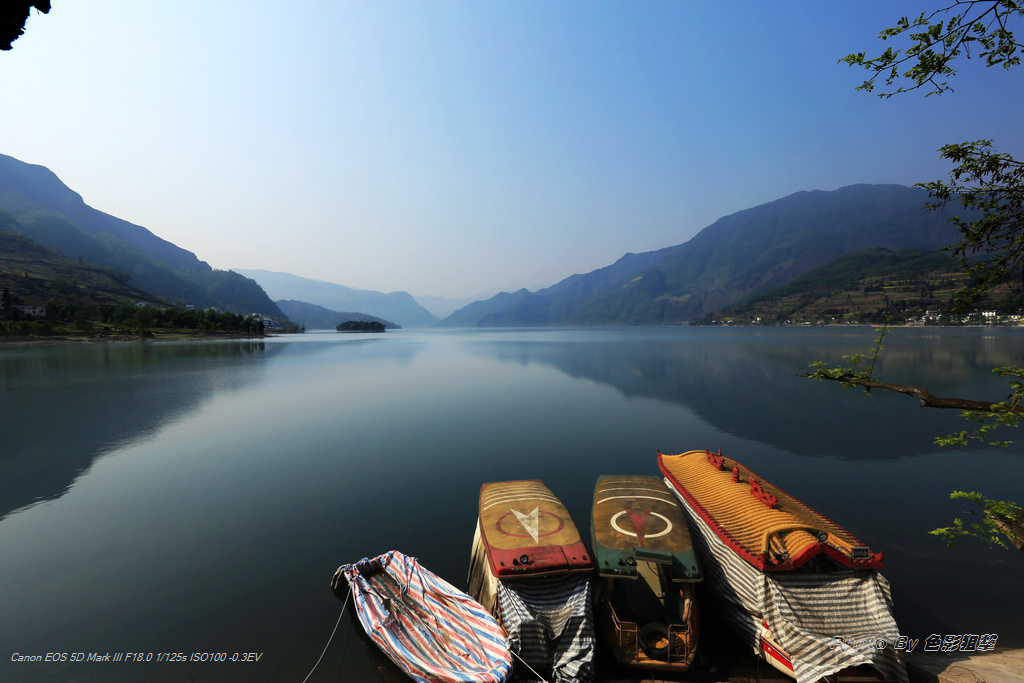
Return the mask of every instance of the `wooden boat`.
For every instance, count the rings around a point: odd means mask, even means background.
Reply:
[[[678,456],[659,455],[661,466],[671,485],[676,488],[699,516],[741,557],[762,571],[789,571],[823,555],[848,568],[882,568],[882,553],[876,554],[849,532],[800,501],[734,461],[727,464],[723,456],[705,451],[692,451]]]
[[[892,601],[888,582],[878,572],[884,559],[850,532],[734,460],[704,449],[676,455],[658,454],[659,465],[667,484],[682,504],[689,521],[705,578],[716,598],[716,606],[750,647],[778,670],[796,678],[799,683],[811,683],[827,676],[840,679],[852,676],[907,682],[907,674],[900,655],[893,647],[900,633],[892,615]]]
[[[589,572],[593,565],[585,545],[567,510],[560,500],[539,480],[484,483],[480,495],[480,529],[491,571],[498,578],[561,573],[579,571]]]
[[[699,620],[694,588],[701,575],[684,514],[677,500],[661,478],[648,476],[600,476],[595,487],[591,527],[592,545],[600,579],[595,590],[595,619],[604,641],[619,664],[637,668],[682,671],[690,670],[696,651]]]
[[[497,621],[477,602],[419,564],[416,559],[394,550],[382,555],[339,567],[332,580],[332,587],[339,592],[343,579],[349,585],[358,618],[368,636],[393,662],[418,683],[503,683],[511,674],[512,664],[504,633]]]
[[[592,559],[567,509],[548,487],[538,480],[483,483],[480,494],[479,513],[470,564],[469,593],[494,615],[505,629],[518,671],[521,667],[529,676],[546,680],[591,681],[594,674],[593,658],[595,649],[591,592]]]

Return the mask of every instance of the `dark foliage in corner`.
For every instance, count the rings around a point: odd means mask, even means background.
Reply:
[[[24,27],[32,8],[44,13],[48,13],[51,7],[49,0],[29,0],[25,1],[13,0],[5,0],[0,6],[0,50],[12,50],[12,43],[24,33]]]

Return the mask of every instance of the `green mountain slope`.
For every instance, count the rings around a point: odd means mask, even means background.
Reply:
[[[701,320],[706,314],[736,304],[789,281],[844,254],[870,247],[935,249],[954,240],[955,230],[947,221],[950,214],[923,210],[927,195],[923,190],[895,185],[855,185],[832,191],[802,192],[719,219],[684,244],[641,255],[628,255],[612,266],[584,275],[575,275],[551,287],[491,308],[472,323],[463,315],[460,324],[504,326],[543,325],[662,324]]]
[[[641,279],[615,292],[608,292],[577,315],[577,321],[585,322],[594,308],[613,300],[624,322],[645,323],[699,319],[706,314],[782,284],[845,253],[873,247],[935,249],[954,240],[955,230],[947,221],[948,216],[922,209],[927,197],[923,190],[899,186],[857,185],[830,192],[803,192],[720,219],[667,259],[641,274]]]
[[[570,324],[570,319],[576,309],[584,305],[601,291],[617,283],[627,280],[647,268],[669,257],[678,247],[670,247],[660,250],[639,254],[627,253],[613,264],[586,274],[575,274],[546,289],[533,293],[525,289],[510,293],[502,292],[484,301],[474,302],[453,313],[442,321],[440,325],[450,327]],[[605,322],[594,324],[609,324]]]
[[[26,235],[12,232],[19,227],[17,221],[0,209],[0,289],[6,289],[20,303],[46,306],[51,315],[73,317],[78,312],[88,312],[103,304],[118,306],[144,301],[156,305],[168,303],[127,284],[127,275],[119,271],[65,258],[49,248],[40,245]]]
[[[487,326],[491,316],[511,309],[522,301],[531,300],[531,293],[524,288],[512,293],[502,292],[486,300],[474,302],[454,312],[442,321],[440,325],[446,327],[460,327]]]
[[[73,260],[83,259],[99,266],[117,269],[129,275],[131,284],[156,296],[196,305],[201,308],[216,307],[238,313],[258,312],[280,318],[284,317],[276,305],[254,281],[229,271],[216,271],[193,254],[155,235],[145,228],[101,212],[85,204],[82,197],[69,188],[51,171],[45,167],[25,163],[6,155],[0,155],[0,206],[18,221],[20,230],[41,244],[51,247]]]
[[[158,237],[145,228],[104,213],[86,205],[81,196],[69,188],[48,168],[23,162],[9,156],[0,154],[0,206],[17,217],[36,211],[47,211],[61,215],[85,233],[94,237],[107,236],[129,245],[139,252],[174,270],[206,271],[210,269],[208,265],[198,260],[194,254]],[[65,254],[73,259],[78,254]]]
[[[744,324],[825,323],[859,322],[866,323],[900,322],[921,319],[930,311],[940,316],[954,291],[965,284],[968,279],[954,258],[945,253],[916,249],[891,250],[874,248],[845,255],[782,286],[752,298],[743,304],[707,315],[703,322]],[[1017,312],[1023,303],[1021,293],[1005,287],[978,303],[980,307]]]
[[[808,272],[785,285],[750,299],[748,303],[752,304],[794,294],[823,293],[860,286],[866,281],[882,277],[908,280],[937,277],[947,279],[955,275],[960,277],[960,270],[955,259],[947,253],[918,249],[902,249],[895,252],[878,247],[847,254],[823,266]]]

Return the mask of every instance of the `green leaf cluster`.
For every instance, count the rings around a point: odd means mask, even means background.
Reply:
[[[936,437],[935,442],[941,446],[967,446],[970,441],[979,441],[988,445],[1009,447],[1013,441],[996,441],[990,435],[991,430],[1001,427],[1017,427],[1021,418],[1021,403],[1024,396],[1024,383],[1018,380],[1010,380],[1011,393],[1005,401],[994,403],[988,411],[965,410],[960,412],[961,417],[980,426],[972,433],[965,430],[942,437]],[[1024,369],[1018,366],[999,367],[993,370],[1000,378],[1009,377],[1024,378]]]
[[[864,52],[850,54],[839,60],[853,66],[860,66],[874,73],[857,88],[871,93],[880,77],[888,87],[905,79],[914,85],[898,87],[879,94],[882,98],[928,86],[932,88],[926,95],[939,94],[952,90],[947,79],[957,74],[951,63],[962,56],[972,57],[972,51],[989,66],[999,65],[1007,69],[1020,64],[1019,50],[1023,47],[1008,27],[1012,21],[1024,15],[1024,9],[1017,0],[959,0],[930,13],[922,12],[914,21],[904,16],[894,26],[880,31],[879,38],[885,41],[906,35],[911,44],[904,48],[888,47],[880,56],[868,58]]]
[[[966,499],[977,505],[982,511],[967,511],[979,518],[980,522],[965,523],[962,518],[955,518],[951,526],[936,529],[928,532],[944,539],[951,548],[955,539],[967,536],[978,538],[985,541],[991,546],[1009,548],[1004,537],[1019,549],[1024,550],[1024,509],[1012,502],[992,500],[977,492],[953,491],[950,496],[951,499]]]
[[[955,539],[965,536],[972,536],[988,541],[990,545],[1008,547],[1003,538],[1007,538],[1017,548],[1024,551],[1024,512],[1016,503],[989,499],[976,492],[954,491],[951,497],[971,500],[981,507],[980,522],[967,524],[960,518],[955,518],[952,526],[936,529],[928,533],[942,537],[951,545]],[[962,410],[960,416],[979,425],[974,432],[963,431],[934,439],[938,445],[965,446],[975,440],[991,445],[1007,447],[1012,441],[997,441],[991,438],[991,431],[999,427],[1017,427],[1024,412],[1022,405],[1024,394],[1024,368],[1017,366],[998,367],[994,371],[1000,378],[1010,378],[1011,393],[1005,401],[990,404],[983,410]],[[889,328],[879,328],[874,348],[867,354],[853,354],[842,357],[849,364],[844,366],[830,366],[823,362],[811,363],[812,371],[803,376],[820,381],[827,380],[839,381],[846,387],[860,386],[868,393],[873,386],[909,393],[916,388],[883,383],[873,380],[875,362],[883,348],[883,340]]]
[[[866,393],[870,393],[871,386],[865,386],[859,382],[872,380],[877,359],[884,347],[883,342],[889,331],[889,325],[876,329],[878,335],[874,341],[875,347],[867,354],[850,354],[842,357],[850,365],[829,367],[827,363],[819,361],[810,364],[812,371],[806,376],[819,382],[826,379],[839,380],[846,388],[862,387]]]
[[[957,216],[951,220],[960,230],[961,240],[943,249],[958,257],[973,282],[955,294],[954,306],[961,309],[981,295],[1019,276],[1024,288],[1024,164],[1009,155],[995,153],[990,139],[943,146],[940,155],[958,165],[950,172],[951,183],[937,182],[918,184],[929,191],[933,201],[926,207],[939,210],[956,198],[965,209],[980,212],[980,218],[969,220]],[[879,94],[883,98],[929,85],[929,95],[953,91],[946,79],[956,74],[950,63],[965,54],[970,59],[972,50],[989,67],[999,65],[1006,69],[1019,65],[1021,47],[1008,25],[1024,16],[1024,8],[1018,0],[956,0],[952,4],[919,16],[912,22],[906,17],[878,35],[884,41],[906,34],[912,43],[905,49],[888,48],[880,56],[868,59],[863,52],[848,55],[839,61],[874,72],[858,89],[872,92],[878,77],[889,87],[906,78],[912,84]],[[951,497],[971,500],[981,507],[981,523],[964,524],[963,519],[956,518],[953,525],[931,531],[949,543],[962,536],[975,536],[1005,548],[1004,536],[1024,552],[1024,512],[1016,503],[991,500],[975,492],[954,491]],[[1011,442],[991,441],[990,430],[1004,426],[1017,426],[1021,415],[1022,382],[1013,379],[1009,398],[998,403],[958,402],[985,406],[983,410],[962,410],[961,416],[979,425],[973,434],[964,431],[935,440],[941,445],[967,445],[972,439],[1003,446]],[[1022,367],[1014,366],[994,369],[1000,377],[1024,378]],[[828,372],[822,365],[815,372]]]
[[[977,219],[971,220],[958,216],[949,219],[960,231],[960,241],[942,248],[957,258],[973,282],[957,294],[953,304],[956,309],[963,310],[978,297],[1002,284],[1019,279],[1024,287],[1024,162],[1018,161],[1008,154],[994,152],[991,139],[945,145],[940,151],[943,157],[958,164],[950,173],[950,182],[937,181],[917,184],[930,192],[932,199],[926,206],[933,210],[943,209],[950,201],[957,201]]]

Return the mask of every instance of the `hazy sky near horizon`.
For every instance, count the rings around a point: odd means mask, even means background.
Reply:
[[[90,206],[148,228],[216,267],[282,271],[363,289],[458,297],[545,286],[610,264],[627,252],[644,252],[684,242],[720,217],[803,190],[830,190],[854,183],[915,183],[947,177],[951,166],[936,153],[946,143],[992,137],[1000,150],[1024,157],[1024,70],[985,69],[977,60],[961,64],[953,95],[927,97],[920,92],[886,99],[855,90],[868,73],[836,62],[850,52],[880,53],[886,46],[876,35],[904,15],[916,16],[930,4],[887,0],[750,2],[436,1],[196,2],[192,0],[54,0],[49,15],[34,13],[11,51],[0,53],[0,81],[3,85],[0,152],[51,169]]]

